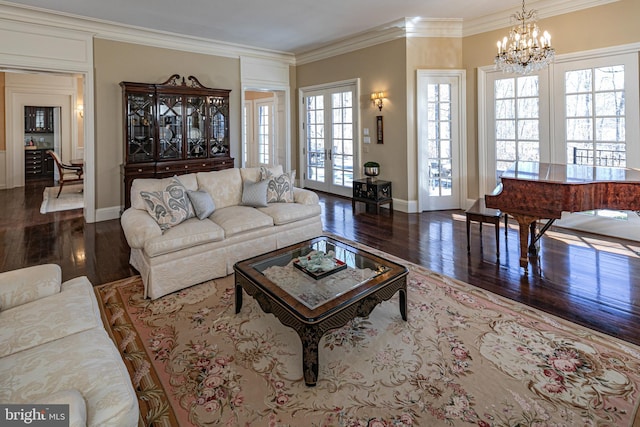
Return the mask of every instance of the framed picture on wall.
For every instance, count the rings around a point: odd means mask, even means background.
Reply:
[[[377,139],[377,143],[379,144],[383,144],[383,116],[376,116],[376,125],[377,133],[376,131]]]

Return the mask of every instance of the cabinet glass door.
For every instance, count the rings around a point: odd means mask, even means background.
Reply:
[[[159,121],[158,125],[159,155],[159,159],[163,160],[172,159],[182,159],[183,139],[182,141],[183,129],[183,100],[182,96],[164,95],[159,95]]]
[[[223,97],[209,97],[210,117],[209,140],[210,154],[213,156],[225,154],[228,154],[229,150],[228,131],[228,105]]]
[[[127,113],[126,124],[128,128],[127,154],[128,162],[137,162],[152,161],[154,157],[152,130],[154,101],[152,95],[148,94],[139,94],[131,93],[127,95]]]
[[[186,97],[186,109],[185,113],[186,117],[187,157],[192,158],[199,158],[207,156],[204,121],[206,116],[205,112],[206,98],[199,96]]]

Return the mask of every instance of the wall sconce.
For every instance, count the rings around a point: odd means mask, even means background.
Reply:
[[[83,117],[83,104],[78,104],[76,109],[77,109],[78,114],[82,119]]]
[[[371,93],[371,98],[373,105],[378,107],[381,112],[383,105],[383,98],[385,97],[385,93],[382,91],[378,91],[380,92],[375,92]]]

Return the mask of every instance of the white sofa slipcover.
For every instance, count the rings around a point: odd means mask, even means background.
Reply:
[[[191,218],[163,232],[152,216],[148,213],[140,193],[144,191],[151,192],[164,190],[173,178],[139,179],[134,180],[131,187],[131,207],[125,210],[121,217],[121,225],[131,250],[130,263],[140,273],[145,289],[145,296],[153,299],[211,279],[227,276],[233,272],[233,265],[241,260],[305,240],[322,234],[321,210],[318,195],[309,190],[294,188],[294,203],[271,203],[266,207],[256,208],[242,205],[243,181],[259,181],[260,168],[233,168],[219,171],[203,172],[181,175],[177,177],[187,190],[203,190],[210,194],[215,204],[215,211],[206,219]],[[282,174],[282,166],[270,169],[274,175]]]
[[[49,264],[0,273],[0,402],[22,404],[70,404],[70,426],[137,426],[139,421],[139,407],[129,374],[114,344],[104,328],[93,287],[86,277],[79,277],[62,283],[60,266]]]

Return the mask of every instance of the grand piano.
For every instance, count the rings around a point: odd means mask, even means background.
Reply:
[[[528,266],[528,254],[536,255],[536,242],[563,212],[578,212],[602,209],[640,211],[640,169],[598,166],[572,165],[517,161],[501,175],[501,182],[493,193],[485,196],[486,207],[502,210],[512,216],[519,224],[520,264],[527,272]],[[537,232],[537,221],[541,219],[550,220]],[[529,243],[529,233],[532,237]]]

